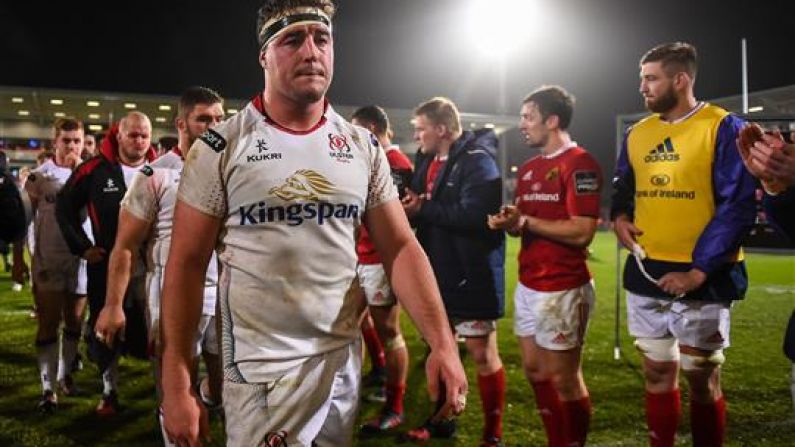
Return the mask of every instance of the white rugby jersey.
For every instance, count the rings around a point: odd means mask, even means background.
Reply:
[[[169,251],[177,189],[184,163],[179,152],[174,149],[137,171],[121,203],[121,207],[133,215],[152,224],[146,247],[146,260],[147,271],[151,273],[157,271],[156,277],[162,281],[162,271],[165,267]],[[203,315],[215,315],[217,284],[217,259],[214,253],[206,270]],[[149,296],[150,305],[159,306],[159,294],[155,297]],[[156,291],[162,290],[162,282]]]
[[[54,161],[50,159],[31,172],[25,184],[25,188],[31,198],[38,201],[34,221],[34,238],[35,254],[38,262],[51,262],[55,265],[65,258],[70,258],[74,257],[64,239],[56,219],[55,211],[57,194],[71,175],[72,169],[56,165]],[[82,227],[86,228],[87,218]],[[91,237],[90,226],[87,234]]]
[[[304,132],[290,131],[272,122],[263,111],[261,98],[257,97],[237,114],[204,134],[194,145],[187,159],[178,193],[178,199],[206,214],[222,219],[223,226],[218,245],[221,274],[219,280],[219,307],[221,314],[225,378],[235,381],[263,382],[311,357],[347,345],[359,335],[358,318],[364,305],[358,293],[355,246],[356,234],[365,211],[397,198],[386,157],[373,136],[349,123],[327,106],[323,118],[314,128]]]

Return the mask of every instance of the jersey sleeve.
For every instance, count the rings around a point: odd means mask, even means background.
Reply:
[[[570,216],[581,216],[598,218],[600,210],[600,195],[603,183],[601,170],[598,164],[588,152],[583,152],[572,159],[570,165],[567,170],[569,175],[566,179],[566,207],[567,211]]]
[[[159,185],[162,185],[162,175],[160,171],[155,171],[150,167],[146,167],[135,174],[130,186],[120,204],[121,208],[140,219],[150,222],[155,220],[158,210],[157,190]]]
[[[90,189],[93,182],[93,174],[100,162],[100,157],[95,157],[79,165],[73,172],[58,194],[56,201],[56,218],[65,240],[71,251],[74,255],[81,256],[94,245],[92,241],[88,236],[83,227],[84,216],[80,212],[89,203],[90,197]],[[96,221],[93,225],[99,225]]]
[[[205,214],[220,218],[226,214],[226,200],[222,176],[222,167],[228,150],[226,141],[217,131],[209,130],[193,144],[185,162],[177,194],[178,199]]]
[[[385,153],[379,146],[374,136],[370,135],[368,149],[371,155],[371,160],[366,207],[367,209],[379,206],[398,197],[397,189],[393,180],[389,162]]]
[[[701,234],[692,253],[693,266],[709,274],[723,264],[729,262],[740,246],[742,239],[754,224],[756,213],[756,204],[755,197],[756,181],[744,166],[735,144],[739,131],[745,122],[733,115],[727,115],[721,122],[718,129],[712,176],[715,205],[715,213]]]
[[[614,176],[612,180],[613,193],[612,193],[610,217],[613,221],[620,215],[627,215],[630,219],[634,217],[634,206],[635,182],[634,171],[629,161],[627,141],[629,134],[632,129],[628,129],[623,138],[622,144],[616,164]]]

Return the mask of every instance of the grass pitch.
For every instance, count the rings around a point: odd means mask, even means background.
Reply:
[[[40,388],[33,344],[36,322],[27,317],[32,301],[29,289],[12,293],[8,274],[0,274],[0,446],[162,446],[156,422],[153,380],[147,362],[124,359],[122,363],[120,397],[124,410],[117,418],[101,420],[92,412],[101,393],[96,367],[89,363],[75,376],[83,396],[60,399],[58,413],[46,418],[34,411]],[[728,403],[728,446],[795,446],[795,418],[790,395],[790,364],[781,351],[783,329],[795,305],[795,256],[747,254],[751,286],[746,299],[735,304],[732,314],[731,348],[727,350],[727,362],[723,369],[723,387]],[[611,233],[599,233],[591,247],[593,252],[589,265],[596,279],[597,303],[584,351],[584,374],[595,407],[588,445],[605,446],[646,446],[643,400],[643,384],[639,356],[632,347],[625,325],[623,294],[621,298],[621,359],[613,360],[614,336],[616,261],[615,239]],[[517,343],[512,333],[512,297],[516,279],[517,240],[511,238],[506,269],[506,316],[499,324],[499,349],[506,369],[508,387],[504,423],[504,438],[507,446],[545,446],[545,438],[531,390],[524,377]],[[406,401],[407,428],[422,423],[430,411],[421,361],[426,351],[408,318],[404,318],[403,326],[412,356]],[[432,446],[470,446],[479,444],[482,418],[472,362],[465,358],[471,389],[468,408],[459,421],[459,432],[455,440],[430,442]],[[690,445],[688,408],[685,403],[678,437],[680,445]],[[355,440],[355,445],[366,447],[397,445],[396,437]],[[363,403],[360,420],[377,414],[379,405]],[[217,420],[213,423],[214,445],[223,445],[222,428]],[[686,402],[686,385],[683,381],[683,402]]]

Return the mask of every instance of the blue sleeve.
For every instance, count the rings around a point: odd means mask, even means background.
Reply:
[[[610,217],[614,221],[616,217],[623,214],[633,218],[634,214],[635,179],[633,169],[628,160],[627,145],[627,139],[631,128],[625,132],[620,152],[616,164],[615,172],[612,182],[613,190],[611,202],[611,208]]]
[[[469,159],[458,162],[463,164],[458,187],[458,200],[452,203],[432,200],[424,202],[418,216],[422,221],[448,227],[463,229],[487,229],[487,215],[498,212],[501,205],[501,180],[499,171],[492,157],[484,153],[470,155],[463,155]]]
[[[700,236],[692,254],[693,266],[709,274],[724,263],[728,262],[740,247],[741,241],[754,224],[756,212],[755,192],[756,184],[754,177],[745,169],[736,146],[736,140],[739,130],[744,126],[745,122],[733,115],[729,115],[721,121],[718,129],[712,175],[715,213]]]

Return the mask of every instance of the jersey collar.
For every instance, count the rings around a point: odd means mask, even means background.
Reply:
[[[295,135],[305,135],[313,132],[323,126],[327,120],[326,115],[329,108],[329,103],[327,99],[324,99],[324,108],[323,113],[319,121],[312,127],[306,130],[296,130],[288,128],[278,123],[271,118],[266,111],[264,106],[263,93],[259,93],[252,99],[252,103],[256,110],[262,114],[266,123],[284,132]]]

